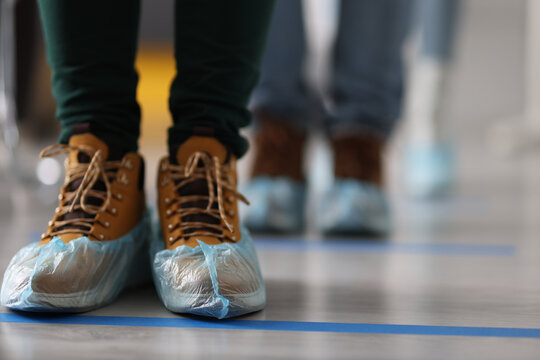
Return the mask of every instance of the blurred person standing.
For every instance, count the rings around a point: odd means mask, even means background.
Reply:
[[[331,103],[324,111],[324,129],[329,138],[333,152],[334,180],[331,188],[321,201],[317,222],[325,234],[337,233],[386,235],[391,227],[389,206],[384,189],[383,157],[386,144],[399,117],[403,95],[403,72],[402,51],[409,27],[412,1],[396,0],[340,0],[337,36],[333,48],[329,89],[327,95]],[[306,57],[306,41],[301,0],[277,0],[273,17],[259,83],[253,94],[252,101],[257,129],[255,144],[255,160],[250,179],[244,190],[256,205],[246,210],[244,221],[252,231],[289,233],[303,231],[305,223],[306,180],[302,168],[307,132],[315,117],[313,109],[323,106],[312,103],[303,70]]]

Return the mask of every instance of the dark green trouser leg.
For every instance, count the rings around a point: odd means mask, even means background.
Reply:
[[[247,142],[239,133],[240,128],[249,124],[250,115],[246,107],[251,92],[257,81],[260,63],[274,0],[176,0],[175,54],[177,61],[177,75],[171,87],[170,107],[175,125],[169,129],[169,142],[171,149],[194,134],[210,132],[219,140],[231,149],[235,155],[240,156],[247,152]]]
[[[66,143],[77,124],[90,123],[90,131],[106,141],[110,139],[120,140],[127,150],[136,151],[139,133],[140,111],[136,99],[137,72],[133,69],[136,50],[140,4],[138,0],[38,0],[47,49],[47,57],[53,73],[52,83],[53,93],[57,103],[57,116],[62,126],[60,142]]]

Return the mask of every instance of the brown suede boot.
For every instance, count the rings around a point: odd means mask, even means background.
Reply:
[[[46,244],[54,237],[60,237],[64,243],[85,235],[95,241],[108,241],[117,239],[126,234],[137,225],[142,218],[146,207],[144,194],[142,174],[144,165],[142,157],[135,153],[127,153],[122,159],[113,161],[108,160],[109,153],[108,146],[92,134],[82,134],[72,136],[66,149],[69,153],[65,181],[65,185],[61,190],[59,197],[59,205],[53,218],[49,223],[48,229],[42,236],[40,245]]]

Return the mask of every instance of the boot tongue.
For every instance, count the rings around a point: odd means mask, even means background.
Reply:
[[[106,161],[109,155],[109,150],[107,144],[92,134],[90,133],[86,133],[82,134],[76,134],[71,136],[69,141],[69,145],[74,147],[81,146],[85,146],[93,149],[96,151],[101,150],[104,162]],[[88,154],[78,151],[70,151],[69,158],[70,162],[81,163],[85,163],[90,162],[91,158]]]
[[[192,136],[181,145],[178,149],[176,153],[176,160],[178,164],[185,165],[188,159],[193,153],[198,151],[207,153],[212,157],[217,156],[222,164],[226,163],[228,160],[228,152],[225,146],[218,141],[214,138],[210,137],[198,136]]]
[[[176,160],[178,164],[185,165],[192,154],[198,151],[207,153],[212,157],[217,156],[221,164],[225,164],[229,159],[228,152],[225,146],[213,137],[194,136],[191,137],[179,147],[176,153]],[[198,179],[185,185],[179,191],[179,195],[184,196],[197,195],[208,196],[208,185],[205,179]],[[219,225],[221,220],[206,214],[194,214],[182,216],[182,221],[189,222],[196,222]],[[196,200],[198,201],[184,202],[181,206],[184,208],[206,208],[208,204],[206,200]],[[200,230],[217,234],[220,232],[212,228],[202,227],[198,229],[190,229],[186,231],[186,235],[197,230]],[[214,201],[212,208],[217,209],[218,204]],[[201,161],[197,166],[203,166]]]

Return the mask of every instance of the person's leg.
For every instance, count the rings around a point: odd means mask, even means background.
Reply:
[[[136,74],[133,65],[136,45],[139,1],[104,1],[39,0],[39,4],[45,36],[48,58],[53,74],[53,91],[58,107],[57,114],[63,128],[59,144],[52,145],[41,153],[42,158],[67,153],[65,184],[60,191],[58,207],[39,241],[22,248],[14,257],[5,273],[1,294],[1,302],[6,307],[28,311],[86,311],[109,303],[128,285],[148,280],[149,270],[146,244],[150,225],[146,210],[144,190],[144,163],[142,157],[135,152],[139,128],[139,109],[135,101]]]
[[[325,207],[332,210],[324,211],[320,223],[325,233],[370,233],[384,236],[390,229],[389,212],[383,190],[383,153],[386,140],[390,135],[399,116],[403,94],[403,75],[402,52],[410,21],[410,0],[341,0],[338,32],[334,52],[334,59],[330,98],[332,103],[329,113],[327,125],[333,148],[335,181],[324,202]]]
[[[437,59],[442,62],[448,62],[452,58],[455,35],[455,28],[459,13],[460,0],[417,0],[418,23],[421,29],[421,39],[420,52],[419,56],[422,57]]]
[[[212,134],[239,158],[247,151],[248,143],[239,133],[239,129],[250,124],[250,113],[246,107],[253,88],[258,80],[260,64],[274,0],[251,1],[246,0],[214,1],[210,0],[177,0],[175,4],[175,54],[177,62],[177,75],[171,87],[170,108],[175,125],[169,129],[169,145],[172,150],[193,135],[197,133]]]
[[[244,207],[243,219],[248,229],[258,232],[289,232],[302,230],[304,221],[303,216],[304,211],[305,189],[302,163],[307,129],[310,122],[309,116],[314,112],[309,106],[304,74],[304,63],[306,51],[306,44],[302,4],[302,0],[277,0],[272,18],[264,57],[262,63],[260,80],[252,95],[251,106],[254,112],[255,134],[253,151],[254,157],[250,180],[246,183],[242,190],[257,206]]]
[[[139,133],[140,111],[135,98],[138,77],[134,65],[137,42],[140,5],[138,0],[121,0],[109,1],[105,0],[81,1],[59,0],[38,0],[43,27],[48,61],[52,70],[52,88],[57,107],[56,113],[62,128],[59,141],[65,144],[80,123],[88,124],[92,133],[105,140],[120,139],[128,151],[136,151]]]
[[[249,234],[239,225],[238,200],[246,200],[237,190],[236,159],[247,151],[247,142],[239,133],[239,129],[249,123],[250,115],[246,107],[252,90],[256,83],[273,3],[267,0],[176,0],[176,38],[175,42],[178,74],[171,88],[170,106],[175,125],[169,131],[170,154],[161,160],[158,178],[158,207],[163,239],[152,247],[154,257],[153,266],[155,285],[165,306],[170,310],[220,318],[235,316],[263,309],[266,299],[266,294],[255,251]]]
[[[267,43],[261,67],[261,74],[259,82],[252,95],[251,106],[254,110],[264,109],[275,117],[286,118],[295,123],[293,125],[305,130],[307,121],[306,117],[307,113],[308,99],[304,75],[304,66],[306,51],[306,43],[302,4],[302,0],[277,0],[268,35]]]
[[[403,92],[403,66],[402,57],[403,45],[409,29],[411,9],[411,0],[342,0],[339,18],[339,24],[333,59],[333,70],[331,88],[332,107],[328,124],[331,135],[360,130],[386,137],[390,134],[400,114]]]
[[[417,144],[432,145],[442,139],[442,127],[440,121],[440,108],[448,70],[448,65],[452,57],[455,29],[459,7],[459,0],[416,0],[416,14],[420,41],[418,50],[412,69],[412,75],[409,88],[409,99],[408,118],[411,124],[411,141]]]

